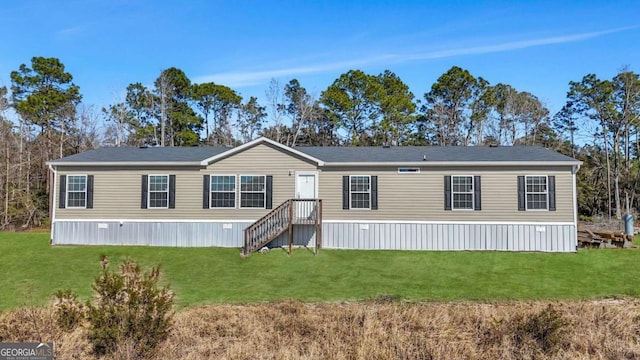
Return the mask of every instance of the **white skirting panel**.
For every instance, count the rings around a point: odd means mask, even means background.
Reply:
[[[324,222],[323,228],[321,248],[348,249],[420,250],[487,250],[520,251],[575,252],[577,244],[575,225],[495,224],[442,224],[420,223],[376,223]]]
[[[53,228],[52,239],[52,244],[105,245],[139,245],[162,246],[189,247],[242,247],[244,242],[244,229],[252,223],[248,222],[133,222],[101,221],[97,222],[89,221],[56,221]]]
[[[345,249],[424,250],[486,250],[521,251],[575,252],[577,243],[575,226],[570,224],[455,224],[409,223],[337,222],[326,221],[322,227],[321,248]],[[162,222],[74,221],[55,221],[52,237],[52,244],[105,245],[137,245],[191,247],[243,247],[243,231],[251,222]],[[313,225],[295,225],[294,230],[294,245],[311,247],[315,246],[315,230]],[[285,233],[268,245],[272,247],[288,245],[288,234]]]

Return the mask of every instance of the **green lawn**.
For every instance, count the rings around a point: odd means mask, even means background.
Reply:
[[[91,291],[92,279],[100,272],[99,259],[101,254],[109,255],[112,268],[128,256],[146,266],[161,264],[166,280],[176,292],[178,305],[185,306],[203,303],[268,301],[282,299],[298,299],[304,301],[331,301],[371,299],[380,296],[392,296],[410,300],[497,300],[520,299],[579,299],[623,295],[640,297],[640,250],[580,250],[577,254],[486,252],[434,252],[321,250],[317,258],[307,249],[296,249],[290,258],[283,250],[273,250],[265,255],[255,254],[247,258],[240,258],[239,249],[90,246],[50,246],[47,233],[0,233],[0,310],[48,303],[55,290],[71,288],[87,299]]]

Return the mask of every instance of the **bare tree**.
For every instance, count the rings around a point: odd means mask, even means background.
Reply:
[[[269,86],[265,93],[268,102],[267,106],[269,114],[273,123],[273,128],[277,131],[272,135],[276,136],[272,140],[282,143],[284,134],[281,130],[283,123],[282,119],[285,113],[285,108],[282,88],[278,79],[272,78],[270,81]]]

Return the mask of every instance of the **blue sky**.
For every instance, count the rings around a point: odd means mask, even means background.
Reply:
[[[579,81],[585,74],[594,73],[602,78],[612,78],[624,65],[636,72],[640,72],[640,1],[510,2],[418,1],[139,1],[132,0],[78,1],[22,0],[3,3],[0,12],[0,43],[3,50],[0,59],[0,85],[10,86],[9,73],[36,56],[57,57],[64,63],[81,89],[85,103],[99,108],[119,100],[129,82],[151,84],[163,69],[173,66],[182,69],[193,82],[213,81],[233,88],[244,97],[257,96],[262,104],[266,104],[265,92],[272,77],[283,85],[294,77],[316,97],[344,72],[356,68],[375,75],[389,68],[408,84],[417,98],[422,98],[439,76],[455,64],[494,84],[502,82],[537,95],[554,113],[563,105],[569,80]]]

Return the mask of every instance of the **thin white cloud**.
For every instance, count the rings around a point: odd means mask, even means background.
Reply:
[[[403,57],[403,61],[407,61],[433,59],[467,55],[484,54],[509,51],[546,45],[559,44],[579,41],[597,37],[609,34],[637,28],[634,26],[603,31],[544,38],[519,41],[484,46],[480,46],[439,51],[430,52],[421,54],[411,54]]]
[[[312,65],[304,67],[298,67],[260,71],[238,72],[230,72],[201,76],[194,79],[195,83],[214,82],[219,83],[234,87],[238,87],[255,85],[269,79],[274,78],[305,74],[320,73],[358,66],[366,65],[379,62],[385,59],[392,60],[396,57],[392,55],[384,55],[380,56],[346,61]]]
[[[193,80],[198,83],[213,82],[224,84],[233,87],[242,87],[256,85],[272,78],[286,77],[298,75],[319,73],[352,68],[358,66],[381,64],[394,64],[412,61],[435,59],[469,55],[475,55],[510,51],[540,46],[575,42],[610,34],[634,29],[639,26],[632,26],[601,31],[518,41],[489,45],[465,47],[419,53],[397,54],[387,54],[365,58],[311,65],[307,66],[257,71],[237,72],[225,72],[197,77]]]
[[[81,32],[85,29],[85,25],[77,25],[79,26],[75,26],[59,30],[55,33],[59,36],[68,36],[76,34]]]

